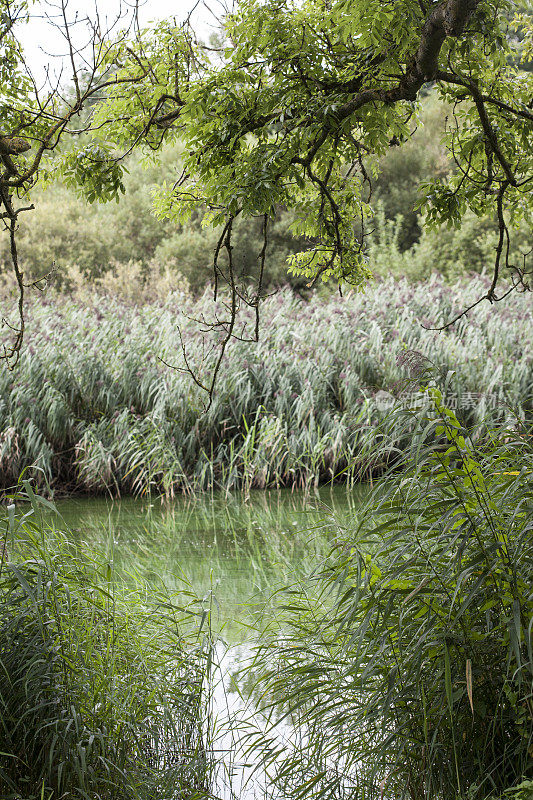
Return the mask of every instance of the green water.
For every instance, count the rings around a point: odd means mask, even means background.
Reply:
[[[251,632],[265,602],[278,585],[309,573],[326,554],[339,526],[351,522],[367,490],[363,486],[349,492],[345,488],[325,489],[312,495],[287,491],[256,492],[246,501],[242,495],[207,496],[193,499],[182,498],[166,504],[159,500],[125,499],[118,501],[100,498],[62,500],[56,503],[59,515],[49,518],[57,528],[70,528],[76,539],[104,549],[118,570],[138,574],[151,581],[183,592],[184,600],[196,597],[211,611],[211,622],[214,629],[230,641],[245,640]]]

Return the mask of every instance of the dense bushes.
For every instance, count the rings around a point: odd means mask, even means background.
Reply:
[[[374,231],[369,244],[369,260],[375,274],[383,276],[407,277],[412,280],[427,280],[436,273],[451,282],[463,276],[475,273],[490,272],[493,266],[498,235],[494,221],[486,217],[480,219],[470,213],[465,214],[460,228],[423,229],[419,238],[409,249],[402,249],[402,218],[387,219],[382,209],[378,207]],[[525,255],[529,253],[531,233],[524,227],[513,232],[510,244],[509,261],[516,265],[523,265]]]
[[[405,374],[396,357],[408,349],[420,350],[450,375],[447,390],[461,417],[482,435],[484,422],[504,424],[510,413],[506,403],[529,416],[533,403],[533,355],[530,338],[532,312],[529,295],[511,296],[505,307],[480,306],[467,320],[440,334],[424,328],[421,323],[441,323],[483,290],[482,280],[449,289],[436,281],[422,287],[387,280],[364,293],[306,303],[285,292],[270,298],[263,308],[261,341],[257,344],[234,343],[227,354],[212,407],[204,414],[205,397],[188,376],[160,362],[183,365],[177,325],[181,327],[190,362],[200,372],[211,368],[196,319],[213,314],[213,300],[209,294],[195,303],[180,293],[140,307],[97,294],[84,302],[65,296],[38,297],[28,308],[28,327],[25,352],[15,372],[0,371],[0,461],[3,486],[14,484],[24,466],[38,466],[36,478],[58,488],[98,492],[165,493],[220,487],[306,486],[337,478],[351,482],[370,471],[379,472],[394,449],[405,442],[405,434],[391,425],[386,435],[375,426],[386,415],[395,399],[382,391],[392,391]]]
[[[157,591],[156,587],[121,587],[110,560],[73,547],[65,537],[40,522],[41,501],[31,495],[32,503],[16,518],[14,505],[8,508],[7,553],[4,546],[0,575],[0,793],[3,798],[105,798],[109,800],[152,800],[205,797],[208,793],[209,758],[204,748],[204,666],[201,655],[187,640],[188,624],[172,598]]]
[[[476,800],[509,797],[530,798],[533,784],[533,454],[530,436],[519,428],[477,449],[469,432],[442,402],[442,393],[433,386],[427,391],[431,401],[426,414],[417,418],[418,442],[407,455],[403,470],[381,482],[359,515],[359,524],[340,531],[336,546],[310,586],[292,587],[278,598],[282,625],[273,625],[273,640],[266,639],[255,660],[256,689],[272,719],[291,719],[295,729],[280,749],[279,738],[261,733],[249,740],[283,797],[403,800]]]
[[[162,154],[160,164],[142,160],[139,156],[131,157],[125,179],[126,193],[119,203],[89,205],[64,184],[52,184],[46,188],[37,190],[34,197],[35,210],[21,217],[18,239],[20,263],[25,272],[35,278],[51,273],[50,281],[56,285],[68,287],[72,280],[73,267],[81,272],[87,281],[93,281],[124,265],[133,264],[147,276],[169,269],[195,292],[201,292],[212,277],[212,258],[218,235],[216,230],[202,227],[204,210],[199,208],[188,225],[180,225],[172,221],[156,219],[152,206],[152,190],[164,181],[173,182],[181,170],[179,162],[180,147],[168,147]],[[289,233],[290,213],[280,210],[277,220],[271,227],[266,282],[270,285],[287,282],[286,258],[303,245]],[[238,273],[250,277],[257,275],[262,244],[261,219],[236,222],[234,262]],[[0,231],[0,272],[9,269],[10,262],[8,237]]]
[[[163,149],[160,160],[143,160],[137,155],[129,159],[125,180],[126,192],[119,204],[89,205],[63,184],[52,184],[34,195],[35,210],[21,217],[18,237],[20,261],[25,272],[33,277],[53,272],[52,280],[58,285],[70,285],[73,266],[92,281],[128,263],[145,275],[149,284],[160,271],[170,270],[195,292],[201,292],[212,277],[212,259],[218,233],[210,227],[202,228],[203,208],[198,208],[190,222],[184,225],[172,221],[155,219],[152,209],[152,193],[158,185],[175,182],[181,171],[179,145]],[[459,229],[429,231],[424,228],[421,211],[417,209],[419,183],[448,177],[454,165],[442,142],[446,110],[431,94],[425,100],[419,127],[410,142],[400,147],[393,147],[380,159],[378,175],[373,184],[373,199],[379,211],[372,225],[374,232],[367,240],[370,268],[378,274],[408,275],[421,280],[436,270],[451,279],[466,273],[489,269],[493,262],[498,229],[493,219],[467,216]],[[293,237],[290,227],[294,215],[281,208],[270,230],[265,280],[270,286],[288,282],[303,286],[303,280],[287,276],[287,257],[306,247],[306,243]],[[243,278],[257,276],[262,240],[262,221],[237,218],[234,232],[234,265]],[[513,235],[512,261],[522,263],[520,251],[529,251],[529,231]],[[9,266],[8,236],[0,234],[0,265]]]

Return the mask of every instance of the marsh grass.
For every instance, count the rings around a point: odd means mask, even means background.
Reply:
[[[0,583],[0,794],[3,800],[77,798],[89,800],[166,800],[208,797],[212,763],[208,748],[208,699],[205,679],[209,657],[208,644],[192,637],[191,614],[179,606],[177,598],[154,586],[120,578],[111,560],[88,550],[43,522],[43,511],[50,512],[49,503],[35,496],[27,481],[24,493],[28,502],[20,510],[13,504],[8,505]]]
[[[519,426],[476,446],[470,432],[445,405],[439,388],[429,385],[431,405],[423,415],[404,412],[406,426],[417,422],[419,438],[404,456],[403,469],[385,477],[358,515],[359,523],[339,530],[337,543],[311,583],[290,587],[278,597],[278,620],[263,641],[244,677],[261,702],[272,730],[247,734],[251,756],[270,776],[274,797],[403,800],[481,800],[506,796],[530,797],[533,771],[533,451],[528,431]],[[281,719],[293,725],[293,734],[282,746],[275,734]]]
[[[227,351],[212,407],[204,414],[205,398],[189,378],[158,360],[183,367],[178,329],[180,325],[190,364],[205,377],[212,365],[208,342],[192,319],[210,319],[217,312],[210,293],[196,300],[175,292],[141,306],[103,294],[81,300],[75,296],[47,294],[29,303],[26,348],[17,371],[0,373],[0,473],[4,488],[16,483],[21,470],[32,465],[43,492],[48,485],[56,490],[119,494],[193,494],[199,490],[290,487],[311,489],[321,482],[341,481],[352,487],[359,479],[383,472],[395,448],[403,449],[411,436],[409,427],[395,429],[391,421],[386,437],[381,425],[389,410],[381,408],[378,391],[393,391],[402,377],[397,355],[416,348],[445,371],[455,370],[446,394],[465,405],[456,413],[475,435],[482,435],[485,425],[505,425],[511,417],[507,404],[529,417],[533,406],[532,308],[528,295],[513,295],[502,309],[481,306],[470,318],[439,334],[421,325],[439,325],[483,292],[482,277],[451,287],[434,280],[421,285],[383,280],[362,294],[301,300],[284,290],[264,302],[260,343],[236,343]]]

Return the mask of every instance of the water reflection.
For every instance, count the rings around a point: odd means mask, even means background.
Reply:
[[[322,561],[339,529],[352,523],[358,507],[368,492],[364,486],[353,490],[325,488],[314,494],[287,491],[255,492],[246,501],[242,495],[210,495],[192,499],[182,498],[168,505],[159,500],[126,499],[115,501],[100,498],[64,500],[56,503],[59,515],[49,518],[54,525],[71,529],[77,540],[105,550],[121,573],[136,573],[151,581],[182,592],[185,599],[198,600],[210,613],[211,629],[218,635],[211,686],[212,698],[211,728],[215,733],[213,748],[218,765],[214,796],[227,800],[251,800],[256,797],[272,797],[265,771],[255,771],[243,744],[247,732],[266,730],[267,725],[246,685],[236,677],[251,653],[252,640],[258,629],[270,623],[268,599],[278,586],[303,579]],[[286,720],[275,726],[274,745],[281,748],[296,732]]]
[[[258,609],[277,585],[313,569],[326,553],[338,527],[352,518],[366,491],[363,486],[349,492],[344,488],[326,488],[313,495],[288,491],[254,492],[246,502],[243,495],[209,495],[193,499],[181,498],[168,505],[160,500],[125,499],[114,501],[105,498],[73,499],[56,502],[60,517],[52,519],[55,526],[71,528],[78,540],[103,548],[121,571],[138,573],[150,581],[164,582],[169,588],[182,590],[185,595],[199,597],[212,611],[212,626],[234,644],[250,636],[250,627]]]

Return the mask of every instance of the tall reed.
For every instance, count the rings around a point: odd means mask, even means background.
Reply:
[[[286,797],[400,800],[481,800],[504,797],[529,798],[533,784],[533,457],[530,435],[519,430],[493,434],[492,442],[477,447],[470,432],[444,404],[441,391],[430,386],[431,406],[416,418],[421,437],[405,456],[404,469],[384,478],[359,516],[360,524],[339,532],[337,543],[314,582],[314,589],[289,587],[279,600],[281,622],[264,641],[245,677],[255,676],[255,689],[273,726],[269,733],[250,734],[248,743],[261,765],[272,775],[273,794]],[[291,722],[293,731],[281,745],[275,731],[280,718]]]
[[[259,344],[235,342],[226,355],[211,409],[203,414],[205,398],[188,376],[161,363],[183,366],[178,325],[193,369],[206,376],[213,360],[196,319],[211,318],[215,310],[209,293],[195,301],[184,295],[171,294],[165,303],[153,301],[140,306],[97,294],[91,300],[53,294],[37,298],[29,305],[26,349],[16,372],[0,371],[0,473],[3,486],[14,484],[23,467],[36,466],[35,479],[60,490],[142,494],[153,492],[168,495],[217,488],[307,487],[337,479],[353,484],[363,474],[379,472],[409,432],[389,429],[387,441],[377,425],[390,412],[391,392],[403,375],[396,356],[406,350],[418,349],[451,375],[447,389],[448,401],[457,403],[460,420],[483,431],[483,424],[505,424],[510,415],[506,403],[530,418],[533,403],[532,303],[528,295],[510,296],[505,307],[482,306],[447,331],[437,333],[422,326],[441,324],[483,290],[482,277],[450,288],[437,280],[421,285],[386,280],[359,294],[302,301],[285,290],[265,301],[261,337]]]
[[[118,578],[111,561],[72,544],[68,537],[44,525],[41,518],[43,503],[26,484],[30,503],[19,511],[9,505],[0,578],[0,797],[26,800],[70,798],[112,800],[153,800],[206,797],[209,793],[211,762],[206,746],[207,704],[204,681],[208,654],[191,641],[186,615],[174,598],[152,586],[126,584]]]

